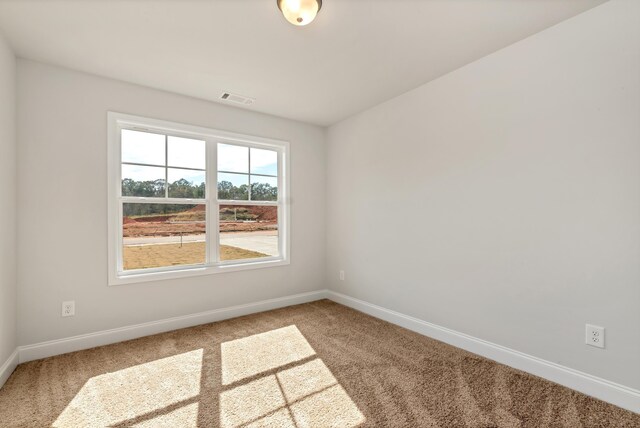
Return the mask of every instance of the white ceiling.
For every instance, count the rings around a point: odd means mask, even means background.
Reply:
[[[222,90],[257,98],[249,109],[321,125],[329,125],[413,88],[603,2],[596,0],[326,0],[315,22],[305,27],[294,27],[285,21],[273,0],[41,0],[1,0],[0,5],[0,27],[19,56],[156,88],[218,102]]]

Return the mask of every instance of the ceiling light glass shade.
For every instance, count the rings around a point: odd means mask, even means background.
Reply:
[[[303,26],[308,24],[314,20],[322,5],[322,0],[277,0],[278,6],[287,21],[296,26]]]

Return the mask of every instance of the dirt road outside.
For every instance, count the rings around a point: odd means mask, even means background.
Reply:
[[[205,262],[206,246],[206,216],[205,205],[186,206],[180,211],[158,213],[158,210],[145,210],[148,214],[127,216],[123,217],[123,264],[125,270],[184,265],[201,264]],[[233,260],[274,256],[278,254],[277,207],[269,206],[225,206],[220,206],[220,260]],[[184,206],[177,205],[177,210]]]

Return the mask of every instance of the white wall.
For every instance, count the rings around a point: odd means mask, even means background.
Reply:
[[[18,251],[19,263],[18,324],[19,343],[23,345],[107,329],[325,288],[325,238],[324,213],[316,208],[324,205],[325,183],[325,159],[324,130],[318,127],[229,107],[33,62],[18,60],[18,133],[19,137],[18,210],[20,217]],[[291,145],[292,201],[291,265],[287,266],[112,287],[107,286],[107,111],[114,111],[289,141]],[[60,314],[62,300],[76,300],[76,317],[61,318]]]
[[[331,127],[328,132],[327,279],[333,290],[634,388],[640,388],[640,27],[640,1],[613,0]],[[607,349],[603,350],[584,345],[585,322],[607,327]],[[338,269],[346,270],[346,281],[338,281]]]
[[[0,203],[0,365],[1,367],[17,347],[16,337],[16,231],[17,227],[16,206],[16,79],[16,62],[12,51],[0,34],[0,194],[2,199]]]

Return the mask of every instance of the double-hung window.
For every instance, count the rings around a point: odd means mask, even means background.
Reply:
[[[109,112],[109,281],[110,285],[288,264],[289,249],[288,176],[288,143],[280,141]]]

